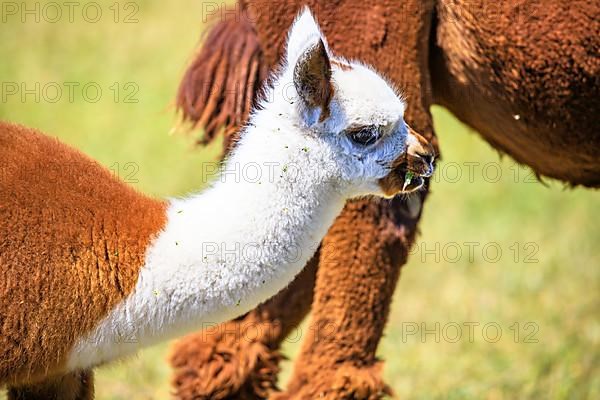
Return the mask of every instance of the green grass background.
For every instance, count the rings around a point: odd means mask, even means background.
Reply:
[[[444,154],[425,210],[416,252],[403,270],[379,353],[386,362],[384,375],[401,399],[600,399],[600,258],[599,193],[579,188],[567,190],[558,182],[549,182],[549,186],[527,182],[527,169],[519,168],[507,157],[502,158],[476,135],[441,108],[434,108],[435,123]],[[37,103],[33,96],[7,95],[0,102],[0,118],[36,127],[86,152],[123,176],[132,172],[125,164],[131,162],[138,166],[135,186],[148,193],[161,196],[182,195],[204,183],[200,162],[214,158],[218,145],[205,149],[192,148],[190,137],[167,134],[177,121],[172,104],[178,82],[202,32],[202,1],[181,0],[176,2],[139,1],[134,23],[114,22],[113,2],[100,2],[103,15],[98,23],[85,22],[76,7],[72,24],[65,15],[56,23],[3,14],[0,29],[0,82],[26,84],[28,88],[56,81],[64,89],[63,97],[53,104],[43,97]],[[98,369],[96,384],[98,400],[164,399],[169,397],[168,343],[142,351],[131,359]],[[104,92],[98,103],[87,102],[76,88],[73,102],[68,99],[64,82],[98,83]],[[139,89],[136,103],[124,103],[124,91],[116,103],[110,88],[116,81],[123,92],[125,83],[134,82]],[[486,339],[482,326],[493,322],[502,329],[502,336],[496,343]],[[300,344],[289,342],[283,348],[292,359]],[[433,330],[439,322],[440,341],[431,333],[422,338],[422,328]],[[119,19],[136,10],[122,1]],[[447,339],[456,336],[456,324],[462,329],[462,338],[454,343]],[[471,258],[465,242],[479,242]],[[283,382],[290,373],[291,360],[284,363]],[[467,324],[479,322],[470,341]],[[471,180],[468,176],[468,162],[477,163]],[[526,343],[525,336],[535,328],[534,343]],[[503,251],[499,260],[492,263],[497,246]],[[519,323],[520,339],[515,341],[514,324]],[[435,249],[437,244],[439,259],[423,249]],[[499,165],[502,178],[491,182]],[[455,179],[456,165],[461,166],[462,177]],[[407,335],[408,327],[420,330],[414,335]],[[495,337],[495,329],[487,330],[488,339]],[[482,171],[486,163],[491,163],[485,176]],[[515,261],[515,242],[520,250]],[[46,17],[54,18],[49,8]]]

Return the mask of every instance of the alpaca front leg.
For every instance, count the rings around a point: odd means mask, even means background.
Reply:
[[[331,229],[322,244],[309,332],[309,336],[305,340],[286,392],[277,395],[273,399],[357,399],[366,400],[379,399],[390,390],[380,376],[382,364],[376,358],[375,353],[388,316],[391,299],[399,275],[400,267],[406,262],[409,246],[413,241],[419,216],[414,207],[419,206],[426,195],[422,193],[415,195],[410,204],[396,200],[390,201],[366,200],[350,203]]]
[[[73,372],[59,377],[48,378],[43,381],[33,384],[15,387],[10,387],[8,391],[8,400],[92,400],[94,397],[94,382],[92,370],[85,370]]]
[[[212,399],[266,399],[273,392],[277,390],[277,375],[279,371],[279,362],[282,358],[278,350],[281,342],[305,317],[312,301],[317,262],[317,255],[307,265],[290,286],[268,301],[242,317],[218,326],[212,326],[203,331],[192,334],[177,342],[172,351],[170,362],[175,371],[172,381],[175,398],[183,400]]]

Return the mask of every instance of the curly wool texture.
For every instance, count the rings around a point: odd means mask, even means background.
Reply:
[[[268,348],[262,342],[239,340],[234,336],[225,335],[213,338],[217,346],[209,346],[204,337],[198,338],[190,337],[175,347],[176,354],[171,358],[171,364],[177,371],[177,377],[172,381],[179,398],[209,399],[220,400],[234,397],[240,399],[267,398],[269,394],[275,387],[276,378],[279,371],[278,363],[281,358],[279,353]],[[202,379],[206,376],[211,376],[210,380]]]
[[[262,53],[253,27],[245,18],[239,21],[231,20],[217,22],[209,32],[200,50],[186,71],[180,84],[176,99],[176,107],[181,113],[183,120],[203,129],[203,135],[196,143],[203,145],[215,140],[221,133],[224,138],[224,151],[228,150],[237,137],[238,130],[247,119],[255,100],[255,96],[266,76],[266,65],[262,59]]]
[[[426,2],[404,1],[400,7],[387,1],[360,2],[350,0],[337,2],[308,1],[314,8],[333,49],[348,57],[364,57],[404,90],[408,102],[407,121],[430,139],[433,132],[428,108],[435,102],[447,107],[465,122],[474,127],[493,145],[540,172],[572,183],[598,186],[598,161],[589,157],[588,150],[598,152],[598,131],[590,123],[598,113],[598,58],[599,40],[589,32],[597,31],[598,2],[579,1],[575,4],[554,1],[543,3],[514,0],[486,8],[481,1]],[[375,363],[374,352],[386,317],[368,310],[372,303],[345,303],[358,283],[363,288],[361,294],[381,305],[389,304],[391,291],[379,292],[382,276],[365,273],[359,283],[350,273],[361,260],[352,248],[341,248],[339,253],[348,254],[349,265],[335,262],[336,257],[321,260],[317,292],[323,294],[315,300],[312,324],[318,324],[332,314],[341,315],[344,321],[359,320],[361,325],[341,327],[366,338],[354,345],[350,338],[342,341],[305,340],[287,395],[296,398],[309,398],[329,383],[344,359],[361,370],[377,374],[359,358]],[[200,127],[208,128],[205,139],[218,137],[220,124],[231,128],[225,130],[227,138],[232,138],[237,126],[230,121],[245,121],[244,112],[235,114],[233,106],[223,107],[223,85],[218,86],[212,101],[197,95],[195,82],[223,81],[225,73],[217,74],[221,55],[217,41],[235,43],[235,30],[257,38],[252,57],[234,58],[227,52],[224,65],[252,72],[250,59],[271,66],[281,49],[285,30],[299,6],[299,0],[285,0],[269,6],[262,18],[244,27],[231,20],[230,33],[223,29],[214,40],[208,39],[194,63],[197,79],[188,74],[182,83],[187,89],[185,103],[181,103],[181,89],[178,104],[185,117]],[[284,306],[272,300],[262,306],[272,311],[271,320],[291,324],[305,315],[309,306],[300,298],[293,296]],[[414,232],[415,212],[405,205],[401,205],[411,223],[407,225],[389,218],[389,206],[381,206],[395,236],[403,239],[384,252],[395,255],[394,246],[403,247]],[[382,269],[386,280],[395,282],[402,257],[381,260],[388,264],[369,265],[369,270]],[[202,368],[194,380],[211,380],[210,368]],[[245,347],[236,345],[230,356],[244,358]],[[547,145],[554,144],[563,154],[548,156]],[[269,348],[276,348],[282,338],[275,336],[268,338]],[[283,292],[287,297],[295,290],[312,291],[312,287],[293,287]],[[198,344],[213,349],[219,346],[220,340]],[[462,42],[465,35],[475,39],[475,48]],[[246,72],[239,80],[248,83],[256,74]],[[328,394],[332,398],[344,398],[341,392]],[[244,6],[264,3],[242,0]],[[371,226],[371,236],[377,235],[377,226]],[[198,341],[193,334],[182,341]],[[230,389],[232,379],[222,379]],[[364,398],[371,395],[355,390]],[[176,349],[177,357],[187,356]],[[260,312],[255,309],[246,318]],[[186,354],[192,362],[195,354]],[[233,389],[229,398],[237,398]],[[341,19],[352,23],[339,24]],[[526,9],[540,5],[538,10]],[[350,232],[356,227],[345,226]]]
[[[589,33],[598,30],[599,4],[595,2],[578,1],[576,6],[557,1],[543,3],[514,0],[495,5],[478,0],[445,2],[431,1],[404,1],[401,6],[386,1],[364,2],[349,0],[340,2],[308,1],[315,10],[332,48],[347,57],[357,57],[373,64],[403,90],[408,102],[407,121],[435,143],[429,109],[434,102],[445,106],[466,123],[474,127],[494,146],[533,168],[538,173],[559,178],[571,183],[598,186],[599,166],[596,158],[600,137],[593,121],[599,111],[598,97],[599,39]],[[344,360],[376,375],[366,364],[376,362],[374,357],[402,257],[398,258],[398,249],[406,248],[414,234],[420,204],[409,206],[403,204],[396,206],[405,213],[404,222],[390,217],[389,206],[382,206],[380,218],[387,220],[392,234],[402,240],[389,242],[387,249],[377,251],[394,257],[367,260],[363,258],[347,237],[360,226],[369,227],[368,218],[361,220],[359,211],[353,211],[355,220],[340,219],[334,227],[339,237],[338,253],[320,261],[311,327],[328,322],[333,315],[341,329],[329,340],[306,337],[287,392],[281,398],[315,398],[321,387],[326,388]],[[282,50],[285,26],[292,20],[300,0],[287,0],[261,8],[252,26],[259,39],[262,62],[272,66]],[[368,243],[379,234],[375,223],[362,232],[359,240]],[[349,273],[362,265],[369,266],[359,280]],[[260,6],[258,1],[240,0],[241,9]],[[379,390],[357,392],[357,398],[372,398]],[[343,390],[326,392],[330,398],[346,398]],[[360,201],[355,207],[377,207]],[[359,383],[349,380],[347,385],[359,387]],[[362,299],[354,297],[358,286]],[[374,243],[387,242],[384,235]],[[335,243],[330,234],[324,241]],[[236,59],[241,64],[248,64],[246,59]],[[382,292],[380,284],[390,282]],[[375,303],[378,314],[370,311]],[[272,345],[276,346],[279,338],[273,338]],[[354,337],[364,338],[355,344]]]
[[[73,373],[45,380],[42,384],[36,384],[10,388],[8,392],[8,400],[93,400],[94,396],[94,386],[93,371],[79,371]]]
[[[481,0],[461,0],[437,3],[438,20],[435,28],[436,36],[432,44],[432,78],[434,101],[446,107],[464,122],[476,129],[492,146],[508,154],[520,163],[528,165],[538,174],[562,180],[572,185],[600,187],[600,163],[597,158],[600,147],[600,133],[597,116],[600,112],[600,35],[600,3],[596,1],[577,0],[567,3],[556,0],[546,2],[515,0],[494,4]]]
[[[332,228],[320,257],[311,327],[327,326],[329,322],[337,323],[335,333],[326,337],[314,337],[311,329],[303,332],[303,346],[287,391],[280,395],[300,399],[312,399],[326,387],[327,398],[380,398],[388,388],[379,377],[375,352],[384,327],[400,266],[405,262],[407,248],[414,236],[421,203],[425,196],[423,191],[413,209],[401,201],[357,201],[348,206]],[[429,140],[436,144],[430,114],[424,104],[430,104],[427,67],[427,37],[433,3],[407,2],[407,8],[393,8],[347,1],[340,4],[313,2],[309,4],[316,12],[331,47],[342,55],[363,60],[374,65],[402,89],[409,104],[406,115],[407,122]],[[278,2],[270,5],[270,12],[261,14],[254,21],[255,33],[260,39],[263,62],[272,67],[283,50],[285,32],[300,6],[300,2]],[[308,284],[293,285],[262,306],[273,312],[269,316],[274,323],[297,324],[307,314],[310,304],[299,296],[293,296],[294,291],[309,291]],[[208,366],[197,368],[192,375],[175,365],[175,388],[179,399],[210,398],[210,392],[203,389],[199,382],[214,380],[210,371],[219,370]],[[182,353],[189,348],[229,346],[225,338],[218,341],[202,341],[200,334],[186,337],[177,345],[173,359],[187,359],[190,366],[195,355]],[[219,379],[230,399],[237,398],[240,375],[227,379],[221,375]],[[240,360],[246,359],[249,345],[237,344],[232,356]],[[269,337],[268,348],[277,348],[285,336]],[[344,18],[354,24],[331,24],[340,17],[340,11],[344,11]],[[412,27],[409,33],[397,26],[395,20]],[[337,373],[342,362],[352,374]],[[227,63],[247,64],[249,59],[233,59]],[[214,44],[210,44],[198,54],[207,54]],[[257,374],[247,373],[244,379],[252,381]],[[378,26],[373,34],[364,28]],[[261,391],[254,393],[255,398],[264,398]],[[289,298],[283,305],[276,298]],[[212,359],[208,361],[221,366],[221,361]],[[336,381],[335,390],[331,390],[332,378]],[[350,374],[365,377],[350,379]],[[406,46],[393,45],[401,40]],[[243,324],[245,318],[232,323]],[[181,391],[184,386],[195,390]],[[253,310],[247,318],[258,312]],[[249,23],[241,19],[240,24]]]
[[[0,314],[0,385],[13,383],[32,384],[44,377],[63,372],[70,351],[78,338],[86,334],[120,302],[132,292],[145,261],[145,252],[152,239],[165,224],[165,203],[143,196],[122,182],[98,163],[52,138],[26,127],[0,122],[0,184]],[[41,384],[49,391],[53,384]],[[73,381],[67,377],[64,382]]]
[[[381,374],[383,363],[378,363],[368,367],[358,368],[351,363],[337,365],[336,370],[328,370],[315,381],[307,381],[295,391],[290,391],[283,393],[277,393],[270,397],[271,400],[314,399],[337,400],[352,400],[356,399],[373,400],[382,399],[385,395],[394,396],[391,388],[382,381]]]

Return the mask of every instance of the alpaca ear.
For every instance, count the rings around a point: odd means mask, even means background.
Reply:
[[[301,105],[305,112],[306,123],[311,126],[318,119],[320,123],[330,115],[329,106],[333,91],[331,81],[331,66],[326,44],[317,24],[309,10],[305,8],[300,16],[295,22],[291,29],[287,49],[287,57],[288,65],[293,68],[293,80],[295,88],[301,101]]]

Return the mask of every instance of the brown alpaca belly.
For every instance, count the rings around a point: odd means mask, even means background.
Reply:
[[[600,21],[594,17],[600,14],[600,3],[583,1],[566,3],[556,0],[547,2],[513,1],[503,2],[493,5],[482,0],[438,2],[438,17],[435,42],[431,62],[434,97],[436,102],[447,107],[459,118],[480,132],[492,145],[544,175],[587,186],[600,186],[600,130],[597,125],[600,112],[600,60],[597,56],[600,46],[600,37],[592,33],[600,31]]]
[[[134,289],[149,242],[165,223],[165,205],[140,194],[114,178],[109,171],[79,152],[33,130],[15,125],[0,123],[0,384],[22,384],[41,379],[49,374],[60,373],[71,348],[76,340],[88,332]]]

